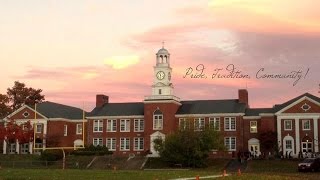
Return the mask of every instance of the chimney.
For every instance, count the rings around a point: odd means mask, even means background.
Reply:
[[[109,101],[109,97],[105,95],[101,94],[97,94],[96,97],[96,107],[102,107],[103,105],[108,103]]]
[[[238,92],[239,99],[239,103],[245,103],[248,108],[249,106],[248,97],[248,93],[247,89],[239,89]]]

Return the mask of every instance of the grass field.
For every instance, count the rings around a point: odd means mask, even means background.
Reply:
[[[84,180],[96,179],[119,180],[127,180],[125,179],[134,180],[160,180],[187,177],[214,175],[222,174],[222,170],[226,161],[220,160],[216,162],[216,166],[212,166],[208,168],[188,170],[136,170],[126,171],[96,170],[86,170],[68,169],[64,170],[56,169],[5,169],[0,170],[0,180],[7,180],[39,179],[44,180],[59,179],[74,179],[79,180],[86,179]],[[297,172],[297,165],[299,161],[285,160],[256,160],[248,162],[247,170],[239,176],[235,173],[228,177],[223,178],[226,179],[241,179],[245,180],[258,179],[289,179],[295,180],[301,179],[305,180],[308,179],[320,179],[320,172],[310,173],[301,173]]]

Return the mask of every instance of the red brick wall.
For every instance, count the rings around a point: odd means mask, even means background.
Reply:
[[[82,140],[83,139],[83,135],[81,134],[77,135],[76,132],[76,124],[82,124],[82,122],[76,122],[58,121],[48,121],[47,127],[48,125],[47,132],[47,147],[73,147],[74,145],[74,141],[78,139]],[[64,125],[67,125],[67,136],[64,136]]]
[[[163,130],[158,131],[164,134],[168,134],[177,130],[178,128],[178,123],[175,117],[175,115],[179,107],[179,105],[174,103],[148,103],[144,105],[145,128],[145,142],[144,146],[145,146],[144,150],[149,150],[150,148],[150,135],[159,130],[153,130],[153,114],[159,107],[159,109],[163,114]]]

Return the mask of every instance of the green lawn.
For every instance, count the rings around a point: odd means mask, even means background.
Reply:
[[[124,180],[128,179],[131,180],[157,180],[187,177],[194,177],[198,175],[203,176],[222,174],[222,170],[227,160],[220,160],[213,160],[210,167],[201,169],[183,170],[165,170],[167,169],[159,170],[138,170],[126,171],[122,170],[118,171],[106,170],[90,170],[68,169],[64,170],[58,169],[16,169],[4,168],[0,170],[0,180],[5,179],[39,179],[44,180],[59,179],[65,179],[88,180],[93,179]],[[268,180],[279,179],[305,179],[320,179],[320,172],[312,173],[301,173],[297,172],[297,165],[299,161],[285,160],[256,160],[248,162],[247,170],[239,176],[235,173],[228,177],[223,178],[226,179],[241,179],[239,180],[264,179]]]

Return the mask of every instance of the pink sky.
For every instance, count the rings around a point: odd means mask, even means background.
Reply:
[[[151,94],[151,89],[155,54],[164,42],[171,55],[171,65],[173,69],[172,81],[175,87],[175,95],[184,100],[195,99],[224,99],[237,98],[237,89],[247,87],[249,91],[249,99],[251,107],[270,107],[277,103],[281,103],[306,92],[319,96],[320,72],[320,13],[318,9],[320,3],[313,0],[201,0],[194,1],[176,0],[165,1],[121,0],[117,1],[101,0],[38,1],[31,0],[27,1],[0,1],[0,59],[3,66],[1,72],[0,93],[6,93],[6,89],[13,86],[14,81],[18,80],[31,87],[43,89],[46,100],[81,107],[91,110],[95,103],[95,95],[99,93],[110,95],[110,102],[120,102],[143,101],[144,97]],[[224,68],[230,64],[234,64],[236,68],[252,77],[246,80],[226,79],[199,79],[183,78],[187,68],[194,67],[199,64],[205,64],[207,74],[211,74],[215,68]],[[308,75],[301,78],[297,84],[293,87],[293,79],[256,79],[255,75],[260,68],[265,68],[265,72],[271,74],[286,73],[301,70],[304,74],[309,67]]]

